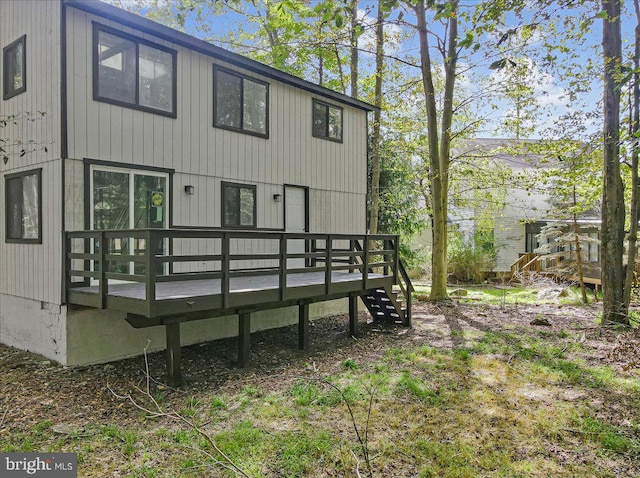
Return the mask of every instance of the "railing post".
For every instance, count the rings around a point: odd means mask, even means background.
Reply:
[[[333,242],[332,235],[328,234],[326,237],[325,260],[325,292],[328,296],[330,292],[331,277],[332,275],[332,256]]]
[[[230,239],[228,233],[224,232],[222,236],[222,265],[221,291],[222,297],[223,307],[227,308],[229,301],[230,283],[229,285],[230,265]]]
[[[67,232],[63,232],[64,248],[65,252],[64,265],[65,269],[64,284],[65,289],[64,292],[64,299],[65,303],[68,303],[68,294],[71,287],[71,280],[72,260],[70,257],[72,246],[72,241]]]
[[[286,295],[285,291],[287,284],[287,236],[284,234],[280,234],[279,257],[279,278],[280,300],[285,300]]]
[[[383,268],[383,273],[385,276],[389,275],[389,267],[386,263],[390,262],[390,256],[386,251],[383,255],[383,260],[385,264]],[[390,250],[391,246],[390,242],[388,239],[384,239],[382,244],[384,252],[385,251]]]
[[[369,236],[365,234],[363,244],[364,253],[363,262],[363,290],[369,290],[368,284],[369,262],[370,261],[369,254],[370,245],[369,240]]]
[[[151,317],[155,316],[156,295],[156,262],[155,257],[157,249],[156,238],[155,232],[148,228],[145,235],[146,244],[145,259],[145,271],[146,275],[145,279],[146,295],[147,308],[149,316]]]
[[[98,282],[98,288],[100,305],[100,309],[104,309],[106,306],[106,297],[108,293],[108,281],[106,277],[107,266],[105,258],[105,233],[102,231],[100,231],[98,237],[98,249],[100,269],[99,273]]]
[[[399,235],[395,235],[394,248],[394,268],[393,273],[394,279],[394,283],[398,284],[398,276],[400,259],[399,256],[399,242],[400,238]]]

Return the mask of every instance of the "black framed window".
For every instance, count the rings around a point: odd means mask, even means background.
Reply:
[[[177,53],[173,50],[98,24],[94,24],[94,99],[123,106],[172,117],[176,117],[176,64]]]
[[[5,175],[5,201],[6,231],[5,238],[6,242],[41,243],[42,239],[41,221],[42,217],[41,210],[42,201],[41,194],[41,169]]]
[[[268,138],[268,83],[264,82],[215,66],[213,71],[214,79],[214,117],[213,122],[214,126],[263,137]]]
[[[322,102],[317,100],[313,100],[313,136],[338,142],[342,142],[343,138],[343,108]]]
[[[256,185],[226,183],[222,183],[222,213],[223,227],[244,228],[256,228]]]
[[[3,99],[8,99],[26,91],[26,35],[25,35],[4,48],[3,51]]]

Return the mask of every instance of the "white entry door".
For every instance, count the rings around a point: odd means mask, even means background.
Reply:
[[[302,187],[292,186],[285,186],[285,232],[290,233],[305,233],[307,221],[306,214],[307,209],[306,200],[306,189]],[[289,240],[287,244],[287,249],[289,253],[305,253],[305,240]],[[299,259],[289,259],[287,262],[287,268],[301,268],[305,267],[305,260],[301,258]]]

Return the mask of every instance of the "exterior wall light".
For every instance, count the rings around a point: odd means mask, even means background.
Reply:
[[[275,202],[282,202],[282,195],[277,193],[273,195],[273,198]]]
[[[195,187],[192,185],[185,185],[184,188],[185,193],[188,195],[194,195],[195,193]]]

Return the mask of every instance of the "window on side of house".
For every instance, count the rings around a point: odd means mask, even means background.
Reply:
[[[256,185],[251,185],[227,183],[222,183],[222,215],[223,227],[236,228],[256,228]]]
[[[317,100],[313,100],[313,136],[338,142],[342,142],[343,138],[343,108],[321,102]]]
[[[219,67],[214,65],[214,78],[213,82],[214,94],[214,115],[213,126],[268,138],[268,83],[263,82]]]
[[[5,237],[6,242],[37,243],[42,243],[41,222],[41,169],[6,175],[5,178],[6,232]]]
[[[176,52],[168,48],[148,42],[98,24],[94,24],[95,57],[94,62],[94,100],[101,101],[172,117],[176,117]]]
[[[3,51],[3,99],[8,99],[26,91],[26,35],[25,35],[4,48]]]

